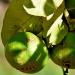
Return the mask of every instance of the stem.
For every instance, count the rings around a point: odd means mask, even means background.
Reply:
[[[63,73],[64,75],[68,75],[68,68],[66,68],[66,71],[63,67]]]
[[[64,11],[64,16],[66,20],[67,24],[68,27],[70,32],[73,31],[75,31],[75,19],[72,19],[70,16],[68,11],[67,10],[66,8]]]
[[[63,14],[63,18],[62,16],[63,21],[66,25],[68,27],[68,31],[70,31],[69,23],[68,22],[65,16],[65,14]]]

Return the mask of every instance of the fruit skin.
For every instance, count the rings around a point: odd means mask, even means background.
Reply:
[[[75,32],[69,32],[65,38],[62,45],[59,45],[54,48],[50,53],[50,57],[54,62],[55,63],[63,67],[68,67],[72,69],[75,69]]]
[[[32,33],[28,32],[17,32],[19,33],[15,33],[17,34],[15,35],[9,40],[8,41],[7,45],[6,43],[5,51],[5,55],[9,63],[15,68],[23,72],[28,73],[34,73],[39,71],[47,64],[48,60],[48,52],[44,42],[41,40],[36,36]]]

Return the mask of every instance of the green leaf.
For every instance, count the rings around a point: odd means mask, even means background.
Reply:
[[[68,29],[66,25],[62,22],[60,21],[62,20],[58,20],[62,23],[57,22],[60,24],[54,24],[49,32],[50,33],[49,42],[51,45],[56,45],[60,43],[64,38],[67,34],[68,33]]]
[[[23,5],[26,5],[28,8],[29,4],[32,8],[33,6],[31,4],[30,0],[17,0],[19,1],[15,0],[12,0],[12,1],[7,10],[4,18],[2,30],[1,34],[2,38],[2,41],[4,45],[6,44],[7,40],[9,40],[16,32],[21,31],[29,31],[37,33],[39,33],[41,29],[41,22],[39,21],[40,17],[38,17],[27,14],[23,7]]]
[[[21,31],[27,31],[31,32],[35,34],[40,34],[38,33],[42,32],[44,33],[42,34],[46,36],[47,32],[54,21],[60,16],[64,9],[64,1],[62,0],[59,2],[58,0],[54,1],[56,0],[37,0],[39,1],[35,0],[17,0],[19,1],[15,0],[12,0],[12,1],[7,10],[4,18],[2,30],[1,34],[2,38],[2,41],[5,46],[6,43],[16,32]],[[35,14],[34,11],[31,11],[29,15],[29,10],[31,9],[35,9]],[[50,19],[49,16],[51,15],[53,14],[53,15]],[[45,13],[45,17],[44,17],[43,13]],[[25,6],[27,9],[28,10],[25,10]],[[47,18],[49,18],[48,22],[47,19]],[[45,18],[45,20],[43,19]],[[37,10],[39,11],[36,11]],[[42,30],[43,28],[43,31]]]
[[[45,37],[47,37],[47,33],[52,25],[54,24],[57,19],[61,16],[62,19],[62,15],[65,7],[64,6],[64,1],[62,1],[62,2],[59,6],[58,8],[57,6],[57,8],[53,13],[46,17],[43,21],[43,37],[47,38]]]
[[[45,17],[52,13],[53,13],[53,12],[56,8],[54,4],[53,0],[32,0],[32,2],[35,8],[27,8],[25,5],[23,6],[27,13],[32,15],[39,16],[44,16]]]

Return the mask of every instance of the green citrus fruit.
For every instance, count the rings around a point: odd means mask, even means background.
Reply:
[[[39,71],[47,64],[48,58],[48,51],[45,45],[45,43],[32,33],[28,32],[18,32],[17,34],[10,38],[12,39],[8,40],[8,41],[5,47],[6,47],[5,54],[6,57],[9,63],[15,68],[23,72],[28,73],[34,73]]]
[[[61,66],[66,67],[73,69],[75,68],[75,32],[69,32],[65,39],[64,38],[64,42],[63,45],[59,45],[54,48],[50,55],[51,59],[57,64]]]

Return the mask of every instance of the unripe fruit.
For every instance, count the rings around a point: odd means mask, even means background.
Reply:
[[[8,40],[8,41],[5,47],[6,47],[5,54],[6,57],[9,63],[15,68],[23,72],[28,73],[34,73],[39,71],[47,64],[48,58],[48,52],[44,42],[41,40],[36,36],[32,33],[28,32],[18,32],[17,34],[10,38],[12,39]]]
[[[63,45],[59,45],[53,49],[53,50],[50,55],[52,60],[57,64],[61,66],[66,67],[73,69],[75,69],[75,32],[69,32],[65,39],[64,40]]]

